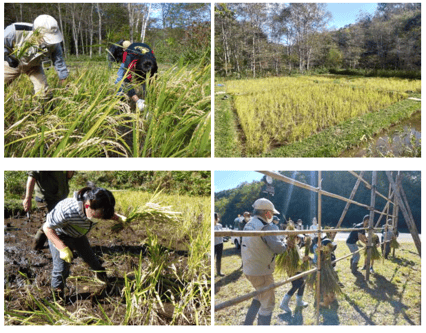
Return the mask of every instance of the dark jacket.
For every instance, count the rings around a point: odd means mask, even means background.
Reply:
[[[132,43],[126,50],[127,54],[126,59],[124,63],[125,71],[129,70],[129,75],[125,78],[124,82],[128,83],[132,82],[133,77],[142,82],[144,82],[148,73],[150,73],[151,78],[157,73],[158,69],[156,59],[152,50],[147,44],[141,43]],[[131,87],[126,94],[130,97],[136,94],[133,88]]]
[[[108,49],[108,60],[111,62],[118,62],[118,63],[122,62],[123,52],[123,45],[124,39],[121,39],[120,41],[111,45]]]

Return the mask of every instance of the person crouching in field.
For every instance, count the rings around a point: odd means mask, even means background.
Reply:
[[[34,86],[35,94],[43,100],[50,100],[52,96],[48,91],[48,86],[46,77],[42,63],[49,58],[53,63],[62,84],[68,76],[68,70],[65,63],[60,43],[63,41],[63,37],[59,29],[57,21],[51,16],[47,15],[40,15],[35,20],[33,24],[29,23],[14,23],[6,27],[4,31],[4,83],[8,85],[22,74],[27,74]]]
[[[46,221],[43,226],[43,230],[47,237],[49,242],[49,246],[53,261],[53,266],[51,278],[51,288],[56,298],[64,300],[64,291],[66,284],[66,280],[70,273],[70,267],[73,257],[72,250],[76,251],[89,266],[95,271],[98,278],[103,281],[107,280],[106,272],[96,257],[90,246],[87,236],[88,232],[93,228],[97,221],[104,219],[109,219],[118,220],[124,218],[114,213],[115,199],[111,192],[103,188],[96,187],[92,182],[88,186],[75,193],[73,197],[62,200],[55,207],[47,216]]]
[[[142,111],[145,107],[144,95],[145,93],[145,82],[148,72],[151,78],[157,73],[158,68],[156,59],[152,50],[147,44],[141,43],[132,43],[127,49],[127,55],[124,64],[124,80],[120,79],[118,83],[123,82],[118,92],[123,92],[136,103],[137,110]],[[131,84],[134,78],[143,84],[143,98],[140,98]]]
[[[282,237],[274,236],[264,236],[262,237],[243,237],[242,242],[242,250],[243,272],[252,285],[257,290],[270,285],[274,283],[273,275],[275,267],[275,255],[283,253],[287,250],[287,246]],[[258,314],[258,325],[270,325],[272,315],[275,304],[275,293],[273,288],[254,297],[246,316],[244,325],[252,325]],[[245,231],[252,231],[279,230],[277,226],[272,222],[274,214],[279,214],[272,202],[264,198],[255,201],[253,205],[254,210],[252,219],[248,222],[244,228]]]

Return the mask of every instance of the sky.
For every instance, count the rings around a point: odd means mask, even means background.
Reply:
[[[332,13],[332,18],[329,24],[329,29],[333,28],[338,29],[343,27],[346,25],[356,23],[360,12],[374,14],[377,7],[377,3],[327,3],[328,11]]]
[[[235,188],[240,184],[244,182],[250,183],[254,180],[261,180],[263,176],[261,173],[252,171],[214,171],[214,192],[221,192],[219,191]]]

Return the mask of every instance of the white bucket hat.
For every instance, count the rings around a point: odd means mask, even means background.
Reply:
[[[272,202],[267,199],[263,198],[260,198],[255,201],[253,205],[252,205],[254,209],[259,210],[264,210],[273,211],[274,214],[279,214],[279,213],[275,208]]]
[[[53,17],[49,15],[39,15],[35,20],[33,26],[33,30],[39,29],[43,36],[45,43],[49,45],[57,44],[63,41],[63,36],[59,29],[57,21]]]

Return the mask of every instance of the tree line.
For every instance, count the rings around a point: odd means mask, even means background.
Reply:
[[[206,54],[210,55],[210,4],[182,3],[28,3],[4,3],[4,21],[5,27],[15,22],[33,22],[38,15],[47,14],[53,16],[58,22],[60,28],[64,35],[63,49],[66,55],[87,56],[91,58],[101,57],[105,60],[107,47],[121,39],[126,39],[132,42],[146,42],[156,51],[157,59],[168,61],[175,61],[181,57],[191,60],[197,59]]]
[[[211,171],[76,171],[70,183],[71,190],[76,191],[86,186],[89,181],[93,182],[98,186],[107,188],[111,190],[139,190],[153,193],[161,190],[162,194],[197,196],[211,196]],[[22,199],[25,194],[25,188],[28,175],[26,171],[5,171],[4,178],[5,199]]]
[[[326,30],[331,20],[331,14],[324,3],[276,3],[272,4],[260,3],[215,4],[215,59],[217,73],[222,76],[253,77],[269,75],[282,75],[294,71],[303,72],[319,69],[352,69],[421,71],[421,3],[380,3],[374,15],[364,14],[359,17],[357,22],[336,30]]]
[[[294,186],[281,181],[274,180],[272,184],[274,188],[274,195],[265,192],[267,185],[265,176],[261,181],[246,182],[241,184],[236,188],[215,193],[215,212],[219,213],[223,225],[232,227],[238,214],[242,215],[245,211],[253,212],[252,204],[259,198],[263,197],[272,201],[279,212],[279,218],[296,221],[300,218],[305,226],[312,224],[313,217],[318,217],[318,198],[317,193]],[[421,232],[421,172],[401,172],[402,178],[401,182],[411,209],[418,231]],[[345,171],[323,171],[322,176],[322,190],[349,198],[356,181],[354,176]],[[322,196],[322,225],[335,228],[347,203],[334,198]],[[318,188],[318,173],[314,171],[282,171],[281,174]],[[370,213],[365,208],[351,204],[341,227],[352,227],[354,223],[358,223],[362,221],[363,216]],[[361,183],[353,200],[365,204],[370,205],[371,190],[367,188]],[[388,197],[389,183],[385,172],[377,172],[377,191]],[[376,195],[376,210],[382,211],[386,204],[386,200]],[[399,217],[399,231],[409,232],[400,210]],[[371,183],[372,172],[365,172],[363,178]],[[375,213],[375,223],[379,217]],[[385,217],[383,217],[381,224],[385,223]]]

